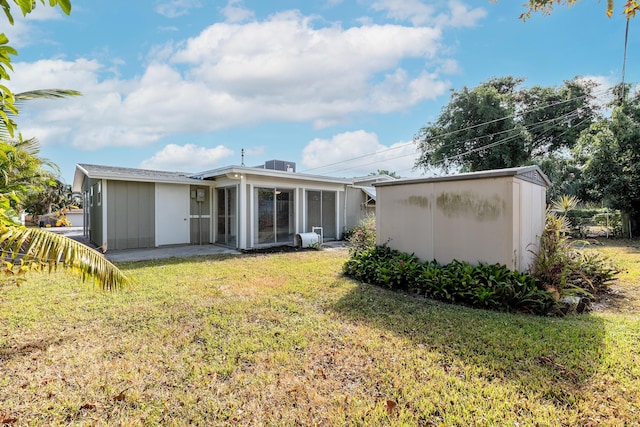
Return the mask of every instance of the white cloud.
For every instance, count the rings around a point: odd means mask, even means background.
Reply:
[[[449,1],[450,15],[440,15],[438,19],[439,26],[445,26],[457,28],[460,27],[472,27],[476,26],[478,21],[485,17],[487,14],[486,10],[479,8],[470,9],[468,6],[457,0]]]
[[[416,26],[428,24],[432,21],[435,10],[434,6],[426,4],[419,0],[379,0],[374,2],[371,6],[375,11],[386,11],[388,17],[399,21],[409,21]]]
[[[225,7],[221,9],[221,11],[227,22],[233,23],[237,23],[241,22],[246,21],[254,17],[254,12],[246,8],[242,7],[242,0],[230,0]]]
[[[21,91],[39,88],[72,88],[84,93],[80,99],[35,102],[28,107],[39,127],[69,128],[65,139],[57,131],[56,135],[77,148],[90,150],[113,146],[138,146],[149,145],[169,135],[181,133],[207,133],[221,129],[267,122],[308,122],[319,128],[346,122],[350,116],[365,113],[385,113],[409,109],[419,103],[445,94],[450,84],[436,71],[446,59],[442,57],[442,34],[438,28],[371,24],[345,28],[339,25],[314,26],[314,20],[295,11],[277,13],[263,21],[254,21],[244,24],[223,22],[211,25],[195,37],[152,48],[146,69],[138,76],[123,79],[95,60],[79,59],[74,61],[46,60],[29,63],[15,63],[16,77],[10,81],[12,90]],[[413,71],[403,66],[404,60],[424,60],[424,68]],[[195,7],[200,3],[191,1],[175,1],[164,5]],[[42,139],[43,144],[53,144],[57,141]],[[28,130],[28,125],[18,123],[23,131]],[[239,5],[233,0],[228,5]]]
[[[361,111],[384,112],[389,111],[388,99],[392,97],[395,108],[406,108],[425,99],[432,99],[444,93],[445,89],[436,75],[430,75],[435,84],[424,90],[424,74],[413,76],[406,73],[401,92],[388,92],[390,86],[384,80],[384,74],[398,69],[404,59],[421,58],[427,60],[436,56],[440,48],[441,32],[435,28],[416,28],[393,25],[371,25],[344,29],[339,26],[313,28],[311,19],[294,12],[275,14],[266,22],[254,22],[244,25],[214,24],[197,37],[189,40],[183,50],[177,52],[173,59],[175,63],[192,65],[187,77],[205,83],[210,91],[226,91],[240,108],[252,108],[248,116],[273,120],[314,121],[318,124],[342,120],[351,113]],[[386,90],[385,97],[379,95]],[[384,99],[384,103],[375,102]]]
[[[436,70],[442,73],[451,75],[456,74],[460,74],[461,72],[458,62],[455,60],[450,58],[446,58],[441,61],[439,66]]]
[[[599,107],[604,114],[608,114],[611,109],[611,103],[613,100],[613,88],[619,83],[618,78],[611,75],[607,76],[601,75],[589,75],[577,77],[577,80],[585,82],[588,81],[595,82],[597,86],[595,90],[594,89],[595,97],[594,104]]]
[[[376,134],[361,130],[334,135],[331,139],[315,139],[309,142],[303,150],[302,164],[304,168],[299,168],[301,172],[339,176],[350,176],[367,175],[380,169],[398,173],[402,177],[413,176],[417,174],[412,170],[415,159],[417,155],[416,148],[413,142],[398,142],[388,146],[380,143]]]
[[[213,148],[209,148],[190,144],[181,145],[169,144],[150,158],[141,162],[140,167],[146,169],[174,171],[196,172],[214,168],[220,166],[220,162],[234,154],[234,151],[221,145]]]
[[[376,0],[371,6],[373,10],[386,12],[387,17],[400,22],[405,21],[411,22],[414,26],[433,25],[440,27],[471,27],[476,25],[478,21],[486,16],[486,11],[481,8],[475,8],[471,9],[459,0],[450,0],[448,3],[449,10],[445,13],[440,13],[434,2],[426,2],[419,0]]]
[[[201,0],[172,0],[161,2],[156,8],[156,12],[166,17],[170,18],[174,18],[185,15],[189,13],[190,9],[195,8],[201,7]]]

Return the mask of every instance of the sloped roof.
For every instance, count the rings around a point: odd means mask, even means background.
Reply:
[[[81,191],[83,175],[96,179],[127,180],[146,182],[181,183],[191,183],[200,182],[200,180],[188,177],[192,174],[181,172],[173,172],[143,169],[119,167],[87,164],[77,164],[73,184],[73,191]]]
[[[73,191],[82,192],[82,182],[84,176],[95,179],[104,179],[128,181],[174,183],[183,184],[214,185],[215,177],[238,175],[251,175],[319,182],[338,184],[350,184],[354,182],[350,179],[266,169],[242,166],[228,166],[198,173],[176,172],[98,165],[88,164],[77,164],[73,184]]]
[[[551,184],[550,180],[542,171],[539,166],[533,166],[499,169],[443,176],[418,178],[400,179],[392,181],[376,183],[372,184],[376,187],[436,182],[468,180],[493,178],[504,177],[514,177],[543,186],[548,188]]]

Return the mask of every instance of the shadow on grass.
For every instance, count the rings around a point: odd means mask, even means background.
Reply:
[[[6,362],[15,358],[24,357],[28,357],[36,353],[45,353],[52,345],[58,345],[64,341],[60,338],[50,337],[46,339],[30,340],[17,344],[13,344],[5,346],[0,346],[0,362]]]
[[[317,252],[317,250],[308,248],[300,249],[283,250],[279,248],[273,248],[266,250],[247,250],[241,253],[235,254],[219,254],[195,255],[180,257],[180,256],[136,261],[111,261],[117,266],[124,271],[157,266],[169,266],[196,263],[212,263],[223,262],[232,259],[245,258],[262,257],[292,254],[303,252]]]
[[[197,255],[186,257],[179,257],[161,258],[148,260],[132,261],[117,261],[113,263],[123,271],[127,271],[158,266],[172,266],[193,263],[212,263],[222,262],[244,256],[246,255],[230,254],[215,254],[213,255]]]
[[[337,302],[332,308],[346,320],[367,323],[383,331],[390,332],[435,355],[439,360],[437,364],[447,371],[471,367],[474,373],[490,381],[497,379],[511,383],[523,393],[534,393],[559,405],[569,405],[579,399],[580,390],[596,372],[601,364],[603,356],[604,322],[596,317],[587,315],[559,318],[554,318],[495,312],[452,305],[394,292],[371,285],[361,283]]]

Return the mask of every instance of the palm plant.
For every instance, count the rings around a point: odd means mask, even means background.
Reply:
[[[36,139],[23,140],[19,135],[17,140],[7,140],[0,137],[0,261],[0,271],[12,276],[19,275],[31,270],[46,269],[50,272],[60,266],[80,274],[83,280],[91,277],[104,289],[120,288],[131,283],[130,279],[99,252],[69,238],[41,229],[27,228],[21,225],[18,218],[17,209],[26,196],[46,186],[51,178],[51,173],[45,170],[45,165],[57,170],[55,165],[39,157],[39,145]],[[29,92],[38,93],[37,98],[50,94],[73,93],[61,90]],[[0,119],[0,135],[6,135],[6,128],[3,133],[3,123]],[[24,97],[21,99],[33,99],[33,97]]]

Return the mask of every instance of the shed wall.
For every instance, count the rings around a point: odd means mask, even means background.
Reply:
[[[413,253],[424,261],[434,260],[443,264],[458,260],[476,264],[480,262],[505,264],[512,269],[526,270],[532,264],[534,255],[529,251],[539,240],[544,225],[545,187],[509,176],[471,180],[414,183],[377,187],[377,241],[404,252]]]

